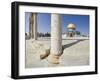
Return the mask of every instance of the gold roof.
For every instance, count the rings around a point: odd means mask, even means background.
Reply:
[[[68,24],[67,28],[70,29],[75,29],[75,24],[69,23],[71,24]]]

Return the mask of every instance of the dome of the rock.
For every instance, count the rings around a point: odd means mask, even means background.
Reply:
[[[70,29],[75,29],[75,24],[71,24],[73,23],[69,24],[68,24],[67,28]]]

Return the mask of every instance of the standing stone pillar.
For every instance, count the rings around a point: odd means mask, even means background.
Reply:
[[[33,25],[34,29],[34,40],[37,40],[37,15],[38,14],[34,13],[34,21]]]
[[[36,40],[37,40],[37,14],[35,13],[31,13],[30,18],[30,26],[29,30],[30,38]]]
[[[62,33],[61,22],[61,18],[59,14],[51,14],[51,47],[50,54],[47,59],[47,60],[52,63],[57,64],[59,63],[59,58],[62,53]]]
[[[32,32],[33,27],[32,29],[33,25],[32,22],[33,24],[33,17],[32,12],[29,19],[29,35],[31,39],[34,37],[32,33],[33,31]]]

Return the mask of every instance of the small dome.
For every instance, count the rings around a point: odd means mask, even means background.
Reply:
[[[71,24],[73,23],[69,24],[68,24],[67,28],[70,29],[75,29],[75,24]]]

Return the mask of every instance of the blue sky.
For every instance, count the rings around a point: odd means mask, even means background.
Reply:
[[[83,34],[88,34],[89,32],[89,16],[87,15],[77,15],[65,14],[61,14],[62,29],[62,31],[63,33],[67,31],[67,25],[70,23],[72,23],[76,25],[76,30],[81,32]],[[42,33],[46,32],[50,32],[51,30],[51,14],[49,13],[38,13],[37,17],[38,25],[38,32],[42,32]],[[30,14],[31,13],[27,12],[25,14],[25,22],[26,32],[29,32],[29,18]]]

